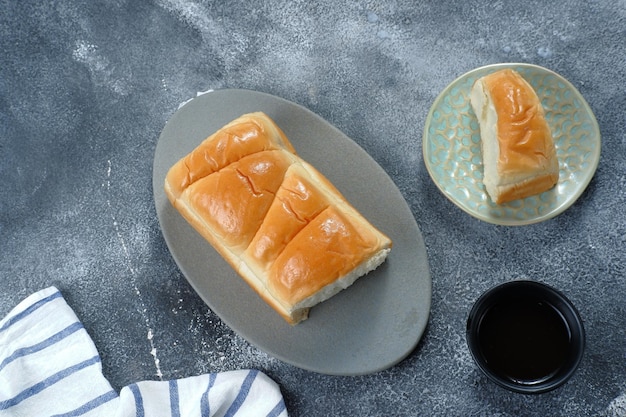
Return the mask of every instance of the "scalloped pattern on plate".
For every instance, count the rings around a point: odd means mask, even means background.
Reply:
[[[498,64],[479,68],[465,74],[454,81],[440,94],[431,108],[426,121],[423,142],[423,153],[426,166],[433,180],[444,195],[463,210],[477,218],[491,223],[505,225],[521,225],[535,223],[554,217],[569,207],[581,195],[593,176],[598,165],[600,153],[600,132],[593,113],[580,93],[567,81],[557,74],[542,67],[526,64]],[[560,170],[558,183],[554,188],[541,194],[499,205],[492,202],[486,193],[483,183],[483,171],[479,125],[470,103],[469,95],[472,85],[478,78],[503,68],[512,68],[519,72],[534,88],[541,101],[555,141]]]

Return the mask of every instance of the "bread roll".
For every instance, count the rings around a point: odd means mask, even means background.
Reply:
[[[356,279],[379,266],[386,258],[392,247],[392,241],[368,222],[321,173],[298,156],[286,136],[270,118],[261,112],[241,116],[207,138],[194,150],[171,167],[165,179],[165,191],[171,203],[181,214],[230,264],[253,289],[291,325],[306,319],[310,308],[351,285]]]
[[[559,169],[553,137],[545,118],[544,110],[536,93],[530,84],[515,71],[510,69],[503,69],[478,79],[472,87],[470,98],[471,104],[479,122],[484,170],[484,184],[488,194],[495,203],[499,204],[541,193],[553,187],[558,181]]]

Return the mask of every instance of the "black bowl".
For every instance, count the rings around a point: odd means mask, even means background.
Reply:
[[[565,383],[574,373],[582,359],[585,342],[585,335],[582,321],[575,307],[562,293],[547,285],[533,281],[512,281],[493,288],[482,295],[475,303],[468,316],[466,334],[469,349],[477,365],[486,376],[504,388],[521,393],[543,393],[554,389]]]

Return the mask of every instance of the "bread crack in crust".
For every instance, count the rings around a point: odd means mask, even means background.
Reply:
[[[165,191],[171,203],[180,213],[225,259],[256,292],[290,324],[295,324],[307,318],[311,307],[329,298],[384,262],[392,247],[392,241],[361,215],[321,173],[297,155],[294,148],[279,127],[265,114],[258,112],[244,115],[231,122],[207,138],[191,152],[170,168],[165,180]]]

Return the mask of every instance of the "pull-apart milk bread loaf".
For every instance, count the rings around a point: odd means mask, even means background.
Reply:
[[[392,247],[392,241],[373,226],[351,206],[336,188],[312,166],[296,155],[294,148],[279,127],[263,113],[251,113],[234,120],[206,139],[194,150],[175,164],[166,175],[165,190],[170,201],[181,214],[230,264],[256,292],[288,322],[294,324],[306,319],[310,308],[351,285],[356,279],[379,266],[386,258]]]
[[[544,110],[536,93],[530,84],[515,70],[505,69],[490,74],[479,79],[474,83],[471,93],[471,104],[479,120],[484,170],[484,184],[489,195],[494,202],[499,204],[541,193],[553,187],[558,181],[559,169],[554,142],[550,129],[545,119]]]

